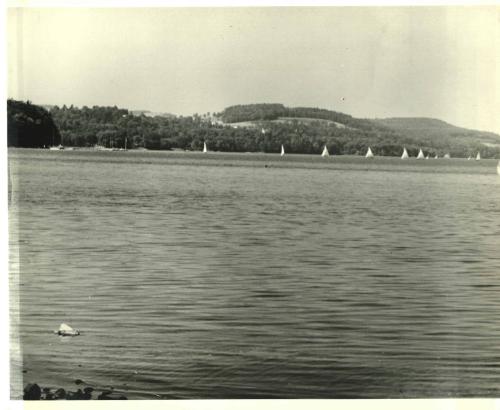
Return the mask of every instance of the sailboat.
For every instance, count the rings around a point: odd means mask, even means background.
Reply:
[[[476,158],[477,162],[479,160],[481,160],[480,152],[478,152]]]
[[[428,154],[425,158],[427,161],[429,159],[429,155]]]
[[[80,332],[79,331],[74,329],[68,325],[64,323],[63,324],[62,323],[57,331],[54,331],[54,333],[59,335],[62,336],[76,336],[80,335]]]
[[[206,143],[204,141],[203,152],[203,153],[207,153],[208,152]]]
[[[439,157],[437,153],[434,158],[434,159],[438,159]]]
[[[64,148],[64,146],[60,144],[57,146],[51,146],[50,145],[49,150],[63,150]]]
[[[402,159],[408,159],[409,157],[408,153],[405,147],[402,155],[401,158]]]
[[[418,154],[417,159],[425,159],[425,157],[423,153],[422,149],[420,149]]]
[[[55,136],[54,129],[52,131],[52,144],[49,148],[49,150],[63,150],[64,148],[64,146],[62,144],[62,136],[61,139],[60,144],[56,146],[55,144],[54,146],[54,140]]]
[[[472,158],[469,154],[469,158],[468,156],[467,160],[471,160]]]
[[[284,146],[282,144],[281,146],[281,156],[284,156],[285,154]]]
[[[450,159],[450,154],[448,153],[446,153],[443,158],[446,159]]]
[[[328,157],[329,155],[329,153],[326,145],[325,144],[323,151],[321,155],[323,157]]]
[[[500,160],[497,165],[497,174],[500,175]]]
[[[365,158],[373,158],[374,156],[374,154],[372,152],[370,147],[368,147],[367,154],[366,152]]]

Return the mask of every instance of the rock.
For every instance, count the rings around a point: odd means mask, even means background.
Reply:
[[[23,400],[40,400],[41,398],[41,390],[37,383],[29,383],[24,387],[24,391]]]
[[[66,397],[67,400],[83,400],[83,397],[84,395],[81,389],[78,389],[77,392],[68,392],[67,396]]]
[[[84,393],[83,396],[83,400],[91,400],[92,398],[92,393],[94,389],[91,387],[87,387],[83,389]]]
[[[103,391],[98,397],[97,399],[100,400],[127,400],[127,398],[123,395],[118,394],[120,393],[115,393],[110,391]]]

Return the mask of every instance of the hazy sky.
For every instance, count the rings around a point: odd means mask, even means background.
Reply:
[[[27,99],[39,104],[114,105],[125,108],[187,114],[219,111],[228,105],[262,102],[280,102],[289,106],[312,106],[336,110],[360,117],[416,116],[436,117],[464,127],[500,132],[500,80],[500,8],[449,7],[441,8],[316,8],[98,9],[9,9],[8,14],[8,97]]]

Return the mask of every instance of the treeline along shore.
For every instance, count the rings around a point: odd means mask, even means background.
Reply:
[[[98,147],[160,150],[201,150],[205,142],[211,151],[279,153],[282,144],[288,153],[319,154],[326,145],[331,155],[355,155],[364,154],[369,146],[377,156],[400,156],[404,145],[411,156],[415,156],[421,148],[426,155],[441,155],[448,153],[453,157],[466,157],[480,152],[483,158],[500,158],[500,136],[493,133],[470,130],[453,126],[437,119],[421,118],[359,119],[343,113],[324,109],[303,107],[290,108],[280,104],[255,104],[231,106],[218,113],[195,114],[191,116],[159,115],[153,116],[144,111],[132,111],[115,107],[38,106],[31,103],[8,99],[8,146],[46,148],[59,145],[78,147]]]

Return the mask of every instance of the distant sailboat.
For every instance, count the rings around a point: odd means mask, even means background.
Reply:
[[[374,156],[374,154],[372,152],[370,147],[369,146],[367,152],[365,156],[367,158],[373,158]]]
[[[284,156],[285,154],[284,146],[282,144],[281,146],[281,156]]]
[[[50,145],[49,150],[62,150],[64,149],[63,145],[59,144],[61,145],[55,146],[51,146]]]
[[[68,325],[63,323],[64,324],[61,324],[58,330],[53,332],[61,336],[76,336],[80,335],[80,332],[79,331],[74,329]]]
[[[204,141],[203,152],[203,153],[207,153],[208,152],[206,143]]]
[[[469,154],[469,158],[468,156],[467,160],[471,160],[472,158]]]
[[[448,153],[446,153],[443,158],[446,159],[450,159],[450,154]]]
[[[329,155],[329,153],[326,145],[325,144],[323,151],[321,155],[323,157],[328,157]]]
[[[429,159],[429,155],[428,154],[425,158],[427,161]]]
[[[425,157],[423,153],[422,149],[420,149],[418,154],[417,159],[425,159]]]
[[[477,162],[479,160],[481,160],[480,152],[478,152],[476,158]]]
[[[402,155],[401,158],[402,159],[408,159],[409,157],[408,153],[405,147]]]
[[[497,165],[497,174],[500,175],[500,160]]]
[[[438,159],[439,157],[437,153],[434,158],[434,159]]]

